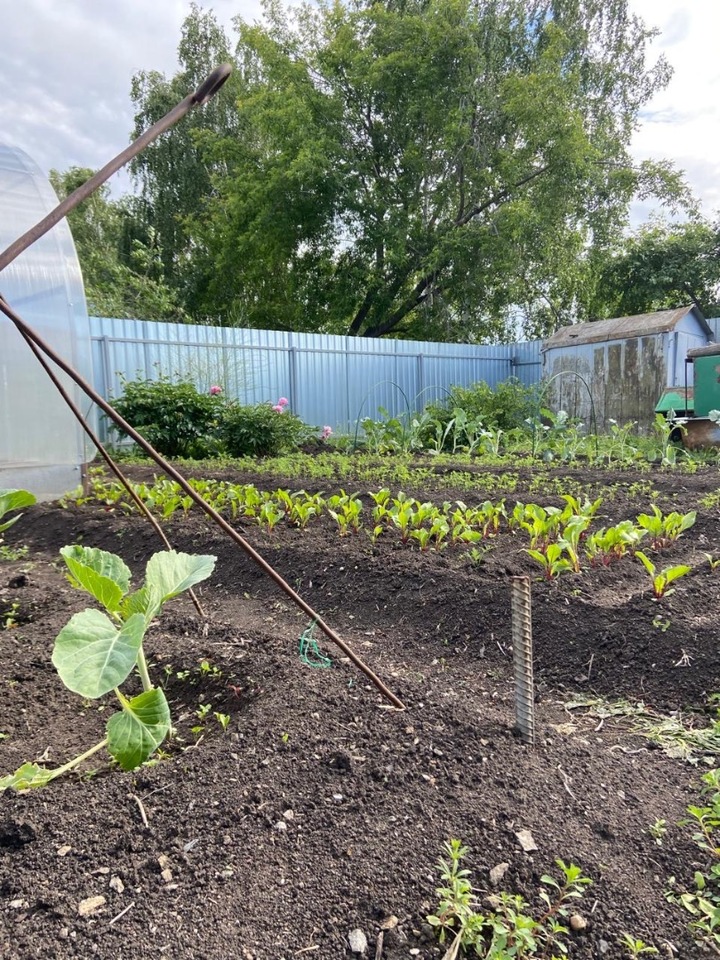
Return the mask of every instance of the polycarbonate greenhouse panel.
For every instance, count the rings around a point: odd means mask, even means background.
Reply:
[[[25,487],[42,499],[59,496],[81,483],[81,465],[95,453],[85,442],[82,430],[22,337],[5,315],[0,315],[0,488]],[[82,276],[67,221],[62,221],[0,273],[0,292],[21,317],[83,375],[91,378],[89,332]],[[0,249],[4,249],[56,206],[58,198],[37,166],[23,151],[0,145]],[[85,412],[91,403],[80,399],[80,391],[64,376],[63,383]]]
[[[513,375],[529,386],[540,379],[540,341],[492,346],[358,338],[335,335],[216,327],[90,317],[96,389],[107,398],[121,395],[123,380],[168,378],[190,380],[201,392],[219,384],[226,395],[246,404],[272,402],[286,396],[292,409],[308,424],[331,427],[334,431],[353,433],[363,417],[379,418],[381,408],[394,417],[421,410],[430,400],[441,399],[453,385],[467,385],[482,380],[493,386]]]

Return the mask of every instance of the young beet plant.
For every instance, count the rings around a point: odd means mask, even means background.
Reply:
[[[678,565],[671,567],[667,567],[659,572],[656,567],[643,552],[637,551],[635,555],[639,558],[649,575],[653,585],[654,598],[658,600],[668,595],[673,592],[674,588],[670,588],[670,584],[677,579],[691,572],[691,567],[687,565]]]
[[[163,690],[152,685],[143,646],[144,637],[152,620],[159,615],[165,603],[211,575],[217,558],[168,551],[154,554],[147,563],[144,584],[131,592],[131,572],[120,557],[102,550],[74,545],[61,549],[72,585],[90,594],[106,610],[88,609],[74,615],[57,636],[52,655],[52,662],[64,684],[81,697],[94,700],[114,691],[122,709],[108,720],[105,740],[59,768],[49,769],[27,762],[13,774],[0,779],[0,792],[10,787],[17,790],[43,786],[60,775],[71,770],[104,747],[123,770],[132,770],[148,759],[164,740],[171,728],[170,711]],[[119,689],[136,669],[142,685],[142,693],[130,697]]]

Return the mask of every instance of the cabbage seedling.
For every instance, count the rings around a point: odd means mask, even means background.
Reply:
[[[211,575],[217,558],[168,551],[157,553],[147,562],[144,584],[131,592],[131,572],[120,557],[102,550],[74,545],[61,549],[72,585],[90,594],[104,610],[88,609],[74,615],[57,636],[51,660],[64,684],[81,697],[92,700],[114,691],[122,709],[108,720],[105,740],[57,769],[47,769],[31,763],[25,764],[15,773],[0,780],[0,792],[6,788],[23,789],[41,786],[72,769],[104,747],[124,770],[132,770],[148,759],[164,740],[170,730],[171,722],[169,707],[163,690],[152,685],[143,648],[145,634],[152,620],[159,615],[165,603]],[[144,691],[138,695],[126,696],[119,688],[136,669]]]
[[[34,495],[27,491],[19,489],[2,489],[0,492],[0,522],[8,512],[26,507],[36,503],[36,499]],[[19,520],[22,514],[18,514],[9,520],[0,523],[0,534],[8,529]],[[0,544],[3,538],[0,536]]]

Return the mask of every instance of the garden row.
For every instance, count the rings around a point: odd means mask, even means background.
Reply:
[[[364,531],[373,541],[395,533],[404,545],[417,544],[422,551],[469,546],[468,560],[480,562],[491,541],[503,528],[511,533],[523,532],[529,536],[528,554],[541,568],[546,579],[551,580],[568,570],[579,574],[584,560],[591,566],[605,566],[627,555],[639,557],[649,574],[657,599],[667,593],[671,582],[691,571],[683,564],[658,571],[646,553],[640,551],[641,544],[659,552],[695,524],[696,513],[663,512],[654,504],[650,511],[608,526],[589,529],[603,502],[584,500],[563,493],[564,507],[517,502],[510,510],[504,499],[497,502],[486,500],[475,507],[458,500],[437,505],[399,492],[395,497],[387,487],[367,495],[370,502],[366,505],[358,494],[339,493],[326,497],[321,493],[259,490],[253,483],[237,484],[222,480],[190,479],[190,486],[217,511],[232,518],[250,520],[271,533],[281,522],[301,530],[325,513],[334,521],[341,536]],[[174,480],[156,478],[153,484],[131,484],[134,494],[149,508],[167,520],[179,512],[186,516],[195,503]],[[90,496],[79,498],[80,502],[92,501],[132,508],[127,491],[120,482],[108,482],[101,473],[92,475]],[[720,563],[709,556],[710,565]]]

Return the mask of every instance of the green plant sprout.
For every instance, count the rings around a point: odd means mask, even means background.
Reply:
[[[657,413],[653,425],[653,430],[659,440],[661,449],[661,466],[674,466],[677,461],[677,449],[673,442],[676,436],[687,432],[686,424],[688,418],[677,417],[674,410],[669,410],[666,415],[662,413]]]
[[[635,553],[640,542],[648,531],[636,527],[632,520],[623,520],[614,526],[607,528],[601,528],[588,536],[585,545],[585,552],[592,566],[606,566],[629,553]]]
[[[23,514],[18,514],[10,519],[3,522],[3,517],[11,511],[23,509],[36,503],[36,497],[28,491],[21,489],[0,489],[0,535],[12,527],[20,518]],[[4,545],[4,538],[0,536],[0,559],[12,561],[20,559],[27,554],[27,547],[13,548]]]
[[[696,520],[696,511],[691,511],[684,515],[672,512],[664,516],[657,506],[651,504],[652,515],[642,514],[637,517],[638,526],[647,531],[651,539],[653,549],[661,549],[673,542],[686,530],[693,526]]]
[[[20,610],[20,603],[16,601],[11,603],[10,608],[2,614],[3,624],[3,629],[8,630],[15,629],[19,624],[17,616]]]
[[[453,960],[465,950],[487,960],[530,957],[539,953],[544,956],[553,948],[565,955],[567,948],[560,938],[568,932],[562,921],[568,914],[571,900],[583,897],[583,888],[592,882],[574,865],[567,865],[561,860],[555,861],[562,875],[561,883],[548,874],[541,877],[543,889],[538,893],[545,907],[538,919],[531,915],[524,898],[503,892],[491,897],[492,909],[487,911],[475,895],[466,869],[461,864],[468,851],[459,840],[452,839],[444,845],[447,859],[439,860],[438,868],[443,884],[436,890],[439,900],[437,912],[427,917],[427,922],[437,930],[440,944],[451,936],[452,940],[444,960]]]
[[[357,533],[361,526],[362,501],[356,495],[350,496],[342,489],[340,493],[330,497],[327,502],[328,512],[338,525],[341,535],[345,535],[350,531]]]
[[[660,818],[648,827],[648,831],[655,841],[658,846],[661,846],[664,838],[667,832],[667,823],[665,819]]]
[[[667,567],[658,573],[656,567],[644,553],[640,551],[636,551],[636,557],[640,559],[651,579],[653,587],[654,597],[657,600],[672,593],[675,589],[669,587],[670,583],[691,572],[691,566],[681,564],[671,567]]]
[[[72,770],[104,747],[123,770],[132,770],[148,759],[169,733],[171,726],[169,706],[162,688],[154,687],[150,679],[143,643],[149,625],[160,613],[165,603],[212,574],[216,558],[167,551],[154,554],[147,563],[143,586],[131,592],[131,571],[117,555],[98,549],[76,545],[64,547],[60,552],[68,568],[68,577],[73,586],[90,594],[104,610],[88,609],[74,615],[57,636],[53,649],[52,662],[65,686],[85,699],[96,700],[113,691],[123,709],[108,719],[105,739],[59,768],[48,769],[33,763],[25,763],[15,773],[0,779],[0,792],[9,788],[17,790],[43,786],[60,775]],[[127,697],[119,688],[136,669],[142,685],[142,694]]]
[[[544,574],[544,578],[549,581],[553,580],[558,577],[562,572],[575,570],[573,561],[564,555],[564,546],[560,543],[548,543],[544,551],[533,549],[527,549],[526,552],[542,567]]]
[[[702,776],[703,786],[700,794],[708,800],[703,806],[692,805],[687,808],[690,818],[679,822],[681,826],[692,825],[695,829],[692,837],[698,848],[711,857],[711,864],[704,870],[695,870],[694,875],[694,890],[678,893],[675,889],[675,877],[670,878],[667,899],[684,907],[693,918],[689,925],[693,937],[701,944],[715,954],[720,954],[720,843],[720,769],[712,769]]]
[[[642,955],[657,955],[659,952],[657,948],[651,945],[645,944],[644,941],[635,938],[624,932],[621,936],[621,941],[624,948],[627,952],[627,956],[631,958],[636,958]]]
[[[213,715],[222,728],[223,732],[226,732],[228,728],[231,719],[229,715],[219,712],[214,712]]]

